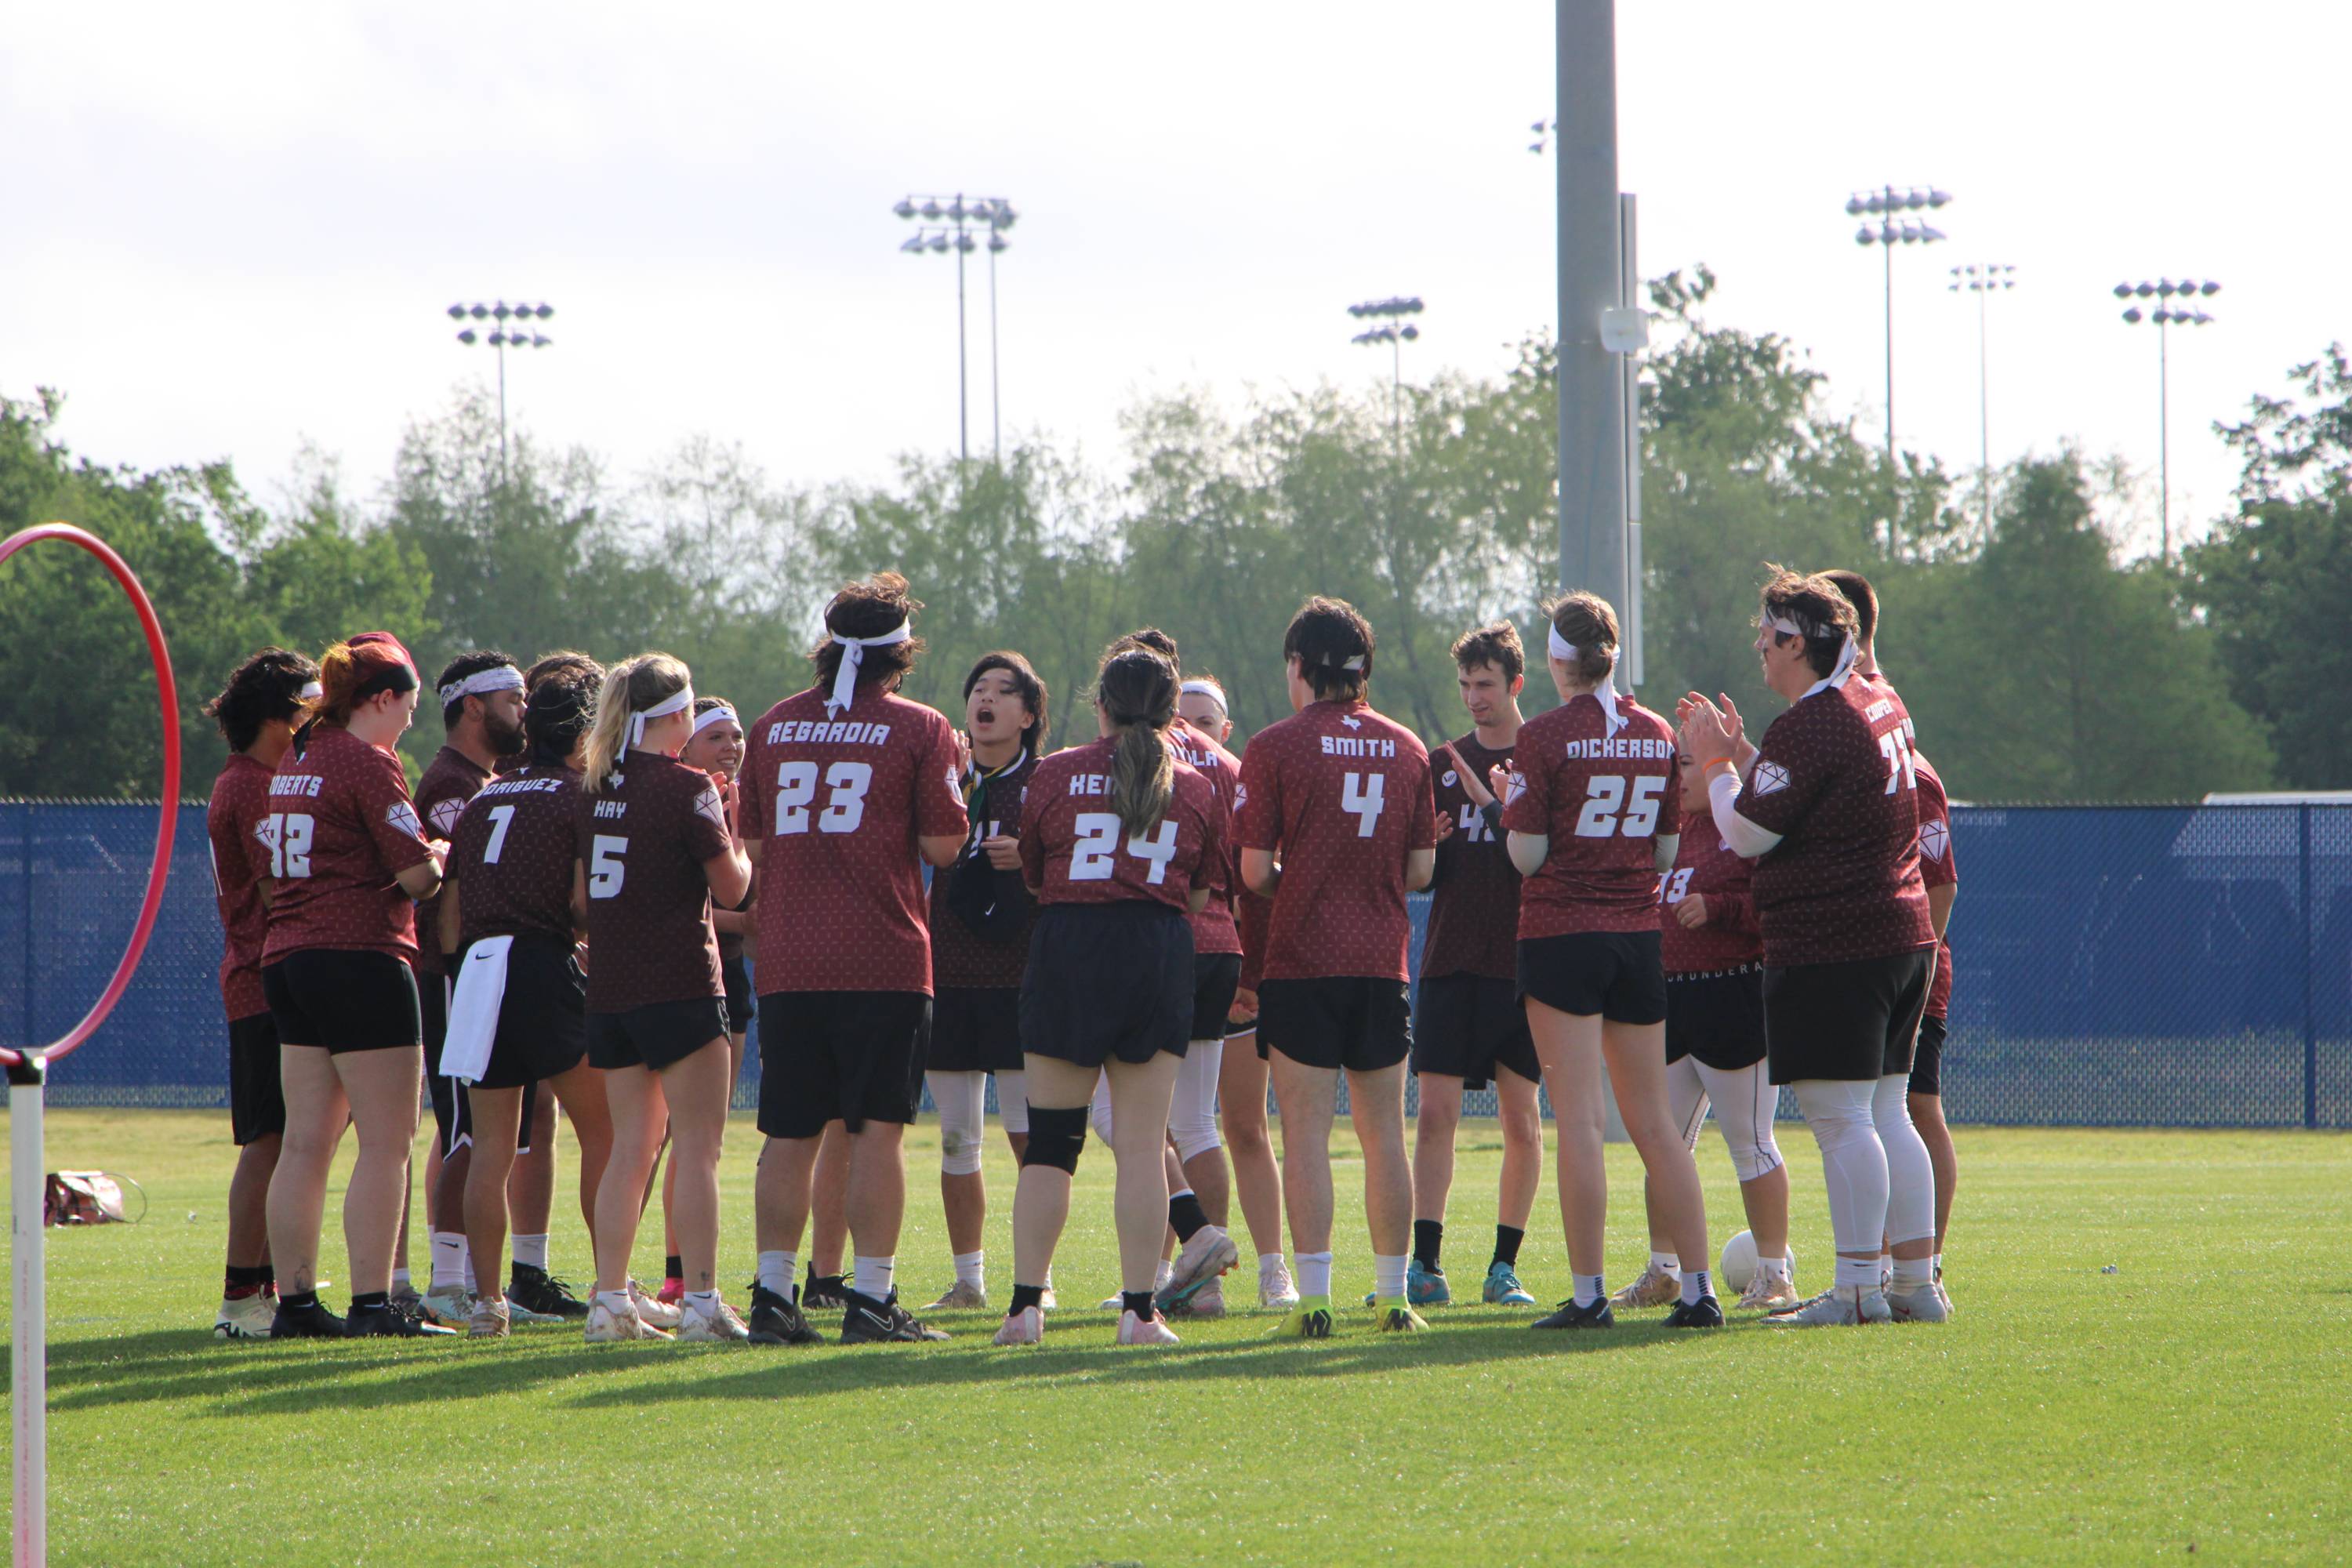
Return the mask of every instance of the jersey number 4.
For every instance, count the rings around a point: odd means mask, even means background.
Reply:
[[[1359,818],[1358,837],[1367,838],[1374,837],[1378,819],[1383,808],[1384,774],[1381,773],[1361,773],[1350,771],[1344,774],[1341,805],[1344,811],[1356,815]]]
[[[853,833],[861,825],[866,796],[872,782],[873,769],[871,763],[836,761],[824,770],[824,784],[831,790],[827,805],[814,815],[814,827],[820,832],[836,834]],[[819,785],[819,767],[814,762],[783,762],[778,769],[774,835],[781,836],[810,832],[813,806]]]
[[[305,879],[311,875],[310,853],[316,824],[311,815],[279,813],[263,818],[258,835],[270,851],[270,877],[280,879]]]
[[[1118,816],[1108,813],[1080,813],[1075,817],[1076,838],[1068,873],[1070,881],[1110,880],[1115,874],[1114,857],[1122,827]],[[1148,862],[1147,883],[1161,885],[1176,851],[1177,824],[1164,819],[1150,837],[1129,837],[1126,840],[1127,852]]]
[[[1650,774],[1632,779],[1629,803],[1628,778],[1622,775],[1592,775],[1588,778],[1588,797],[1575,826],[1575,836],[1588,837],[1624,837],[1640,838],[1652,836],[1656,828],[1660,796],[1668,780],[1663,775]]]

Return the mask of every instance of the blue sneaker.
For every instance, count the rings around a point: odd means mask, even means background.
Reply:
[[[1486,1303],[1517,1306],[1530,1306],[1536,1304],[1535,1300],[1519,1280],[1511,1264],[1497,1260],[1491,1264],[1485,1281],[1483,1298]]]
[[[1448,1279],[1442,1270],[1433,1272],[1425,1270],[1416,1258],[1408,1263],[1406,1300],[1412,1308],[1450,1305],[1452,1301]],[[1362,1303],[1368,1307],[1375,1306],[1379,1300],[1375,1292],[1366,1292]]]

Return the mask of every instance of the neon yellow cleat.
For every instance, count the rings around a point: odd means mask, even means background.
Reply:
[[[1378,1327],[1383,1332],[1411,1332],[1429,1330],[1430,1324],[1414,1310],[1405,1298],[1389,1298],[1375,1304],[1380,1317]]]
[[[1308,1339],[1325,1339],[1332,1336],[1333,1320],[1328,1294],[1320,1296],[1300,1298],[1297,1309],[1285,1318],[1276,1331],[1276,1337],[1296,1337]]]

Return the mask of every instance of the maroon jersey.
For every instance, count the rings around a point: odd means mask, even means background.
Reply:
[[[1488,826],[1465,787],[1454,760],[1439,752],[1432,756],[1436,813],[1453,821],[1454,832],[1437,846],[1436,873],[1421,963],[1423,979],[1463,973],[1512,981],[1517,976],[1516,941],[1522,879],[1508,859],[1503,835]],[[1488,786],[1490,767],[1509,763],[1514,748],[1487,749],[1477,741],[1475,731],[1452,742],[1452,751],[1484,787]]]
[[[1901,699],[1882,671],[1874,670],[1865,676],[1858,671],[1853,679],[1867,681],[1874,689],[1876,695],[1894,703],[1906,742],[1916,752],[1916,728],[1913,721]]]
[[[725,852],[730,841],[718,789],[708,773],[656,752],[631,750],[622,760],[619,782],[593,795],[583,788],[572,795],[574,857],[586,867],[589,980],[586,1005],[591,1013],[616,1013],[661,1003],[724,995],[704,862]]]
[[[1179,760],[1200,773],[1216,794],[1223,817],[1222,837],[1224,848],[1218,864],[1206,869],[1213,875],[1209,902],[1192,919],[1195,954],[1238,954],[1243,949],[1233,906],[1233,892],[1239,885],[1237,853],[1233,842],[1233,798],[1239,783],[1240,760],[1208,734],[1180,716],[1167,732]]]
[[[1017,834],[1027,790],[1038,763],[1024,748],[1011,763],[981,780],[975,773],[965,775],[967,814],[971,821],[963,857],[955,867],[935,872],[931,881],[929,921],[934,984],[940,987],[1002,989],[1021,985],[1036,903],[1019,884],[1020,873],[995,873],[978,846],[987,838]],[[957,877],[974,874],[990,877],[992,890],[1017,902],[1018,922],[1009,918],[1001,931],[983,937],[950,906],[949,890]]]
[[[1622,694],[1617,700],[1621,726],[1611,735],[1598,699],[1586,692],[1523,724],[1515,751],[1515,792],[1505,806],[1506,830],[1549,837],[1545,864],[1523,883],[1517,936],[1524,941],[1580,932],[1633,932],[1657,930],[1655,837],[1679,834],[1682,816],[1675,766],[1675,740],[1668,721]]]
[[[1926,758],[1913,754],[1918,787],[1918,853],[1923,889],[1957,884],[1958,878],[1950,831],[1948,798],[1942,781]],[[1936,971],[1924,1015],[1938,1018],[1947,1017],[1953,980],[1953,963],[1948,932],[1938,945]]]
[[[485,784],[456,819],[445,876],[458,886],[459,948],[485,936],[533,933],[571,941],[573,935],[572,904],[579,774],[560,766],[522,766]]]
[[[445,742],[421,773],[414,802],[428,840],[447,845],[467,802],[494,774]],[[421,975],[435,975],[447,972],[438,943],[438,892],[433,897],[417,902],[417,926],[420,940],[416,968]]]
[[[269,1011],[258,973],[269,916],[260,896],[260,881],[269,874],[269,852],[260,835],[270,812],[268,790],[273,770],[246,753],[231,753],[218,776],[208,804],[206,821],[218,911],[226,943],[218,977],[227,1018],[233,1021]]]
[[[1764,952],[1751,889],[1752,865],[1724,843],[1711,820],[1686,823],[1674,868],[1658,879],[1663,969],[1669,973],[1696,973],[1734,968],[1759,962]],[[1703,896],[1707,919],[1699,928],[1685,928],[1675,909],[1692,896]]]
[[[1236,797],[1236,838],[1240,847],[1276,852],[1283,873],[1270,915],[1262,979],[1338,977],[1406,979],[1410,927],[1404,889],[1404,857],[1434,844],[1434,821],[1426,749],[1412,732],[1363,703],[1326,700],[1259,731],[1247,747]]]
[[[1171,797],[1160,819],[1148,834],[1129,835],[1112,806],[1115,736],[1055,753],[1041,762],[1030,784],[1019,830],[1024,878],[1045,905],[1151,900],[1187,911],[1191,892],[1223,873],[1225,810],[1213,785],[1180,758],[1175,763]]]
[[[919,837],[965,835],[969,825],[961,793],[961,756],[950,722],[933,710],[870,685],[859,689],[851,708],[828,716],[825,689],[813,688],[776,704],[750,727],[740,816],[746,836],[764,840],[759,881],[757,969],[762,992],[866,990],[930,993],[933,982]]]
[[[415,907],[394,879],[431,856],[398,759],[337,725],[322,722],[312,727],[299,755],[289,747],[272,776],[260,835],[271,881],[269,926],[261,962],[268,964],[292,952],[311,949],[378,952],[415,962]]]
[[[1919,868],[1916,773],[1898,702],[1864,679],[1850,679],[1842,687],[1821,686],[1778,716],[1769,728],[1736,810],[1754,825],[1781,836],[1781,842],[1755,863],[1753,886],[1768,963],[1781,965],[1845,962],[1892,955],[1930,945],[1934,941]]]

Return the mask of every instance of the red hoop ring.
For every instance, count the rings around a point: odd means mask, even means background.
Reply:
[[[134,973],[159,912],[167,880],[178,807],[181,763],[176,689],[163,634],[154,609],[135,574],[113,550],[87,531],[64,522],[50,522],[26,529],[0,542],[0,563],[25,546],[42,539],[61,539],[78,545],[98,558],[122,586],[142,623],[157,678],[163,730],[163,772],[157,835],[145,894],[131,939],[104,993],[70,1032],[37,1053],[51,1061],[70,1053],[89,1039],[122,995]],[[15,1065],[24,1060],[24,1052],[0,1047],[0,1063]],[[26,854],[26,876],[30,874],[30,853]]]

